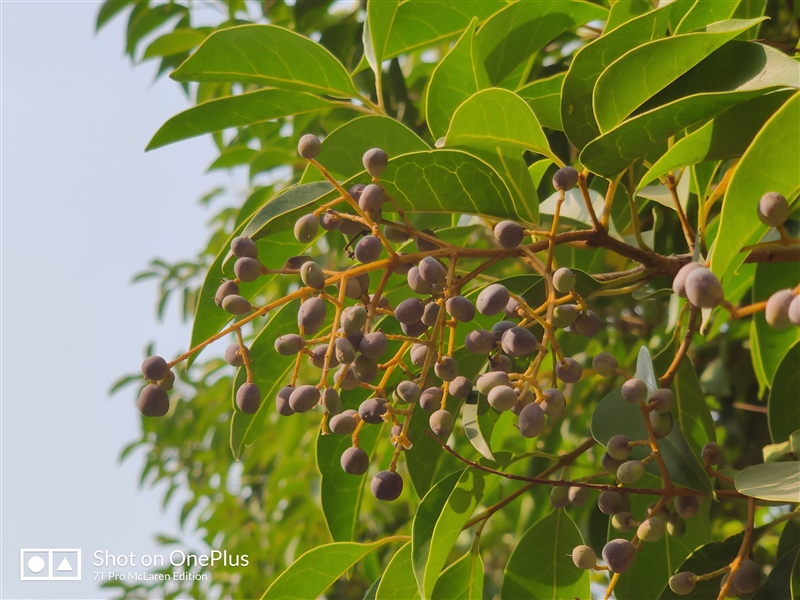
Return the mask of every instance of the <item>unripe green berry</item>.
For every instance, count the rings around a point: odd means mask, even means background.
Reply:
[[[686,571],[685,572],[681,572],[674,575],[669,579],[669,587],[676,595],[688,595],[695,589],[696,581],[696,574]]]
[[[596,372],[604,378],[609,378],[613,377],[618,366],[618,361],[614,356],[606,352],[602,352],[593,357],[592,365]]]
[[[626,460],[631,453],[631,449],[629,445],[630,440],[627,436],[621,435],[616,435],[609,439],[607,446],[607,452],[614,460]]]
[[[663,536],[665,528],[664,523],[659,517],[651,517],[640,524],[637,530],[637,536],[642,540],[646,542],[654,542],[659,540]]]
[[[572,560],[576,567],[583,570],[588,570],[593,569],[596,565],[597,558],[595,552],[589,546],[581,545],[574,548],[572,554]]]
[[[576,277],[569,268],[563,267],[558,269],[554,272],[552,277],[553,285],[558,292],[562,294],[568,294],[574,287],[577,280]]]
[[[618,480],[622,483],[632,483],[638,480],[644,474],[645,468],[644,464],[638,460],[633,460],[624,463],[617,469],[616,474]]]
[[[555,508],[563,508],[569,505],[569,488],[564,486],[553,486],[550,495],[550,503]]]

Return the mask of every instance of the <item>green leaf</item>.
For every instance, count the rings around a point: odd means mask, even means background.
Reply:
[[[593,108],[600,131],[605,133],[620,123],[638,107],[740,33],[759,23],[760,19],[748,20],[731,20],[715,24],[704,31],[647,42],[625,54],[607,67],[598,79],[593,92]],[[630,73],[640,73],[639,77],[632,77]]]
[[[697,0],[686,14],[682,18],[673,34],[676,35],[693,32],[703,28],[710,24],[732,18],[740,0]]]
[[[102,28],[115,16],[128,7],[133,4],[134,0],[105,0],[97,14],[95,26],[95,31],[97,32]]]
[[[464,403],[462,414],[462,421],[466,435],[473,447],[483,456],[489,460],[497,462],[490,447],[491,432],[500,414],[496,411],[492,410],[485,396],[474,392]]]
[[[654,179],[663,177],[675,169],[704,162],[720,160],[741,156],[767,120],[793,93],[788,90],[782,90],[757,97],[728,109],[717,117],[680,140],[665,153],[647,172],[640,181],[637,192]]]
[[[239,145],[225,148],[217,158],[212,163],[208,168],[207,172],[224,169],[229,169],[249,163],[257,155],[257,150],[244,146]]]
[[[161,36],[154,40],[146,49],[143,56],[143,60],[156,57],[165,56],[169,56],[189,51],[201,43],[207,37],[208,32],[203,30],[188,28],[178,28],[171,32]]]
[[[257,153],[250,162],[249,173],[251,179],[259,173],[273,169],[277,167],[292,163],[295,158],[286,151],[272,147],[268,148]]]
[[[179,141],[229,128],[246,126],[292,115],[312,112],[331,106],[329,101],[310,94],[276,89],[267,89],[211,100],[186,110],[171,118],[159,129],[148,144],[146,150],[152,150]]]
[[[764,14],[768,0],[740,0],[732,18],[739,19],[750,19],[760,17]],[[738,39],[753,40],[759,37],[760,28],[756,27],[749,30],[740,35]]]
[[[455,36],[467,28],[473,17],[477,17],[479,21],[483,21],[498,10],[506,6],[505,0],[483,0],[479,2],[465,2],[461,0],[439,0],[432,2],[425,0],[407,0],[399,5],[385,49],[384,61],[385,60],[445,41]]]
[[[562,163],[551,151],[547,140],[531,108],[515,93],[499,88],[494,88],[477,92],[459,106],[452,118],[445,142],[447,146],[507,147],[533,151],[543,155],[560,164]]]
[[[673,567],[674,572],[688,571],[698,574],[710,573],[724,567],[732,562],[737,555],[743,541],[744,531],[728,538],[723,542],[714,542],[708,543],[695,550],[678,568]],[[666,586],[661,594],[658,600],[677,600],[681,599],[696,600],[706,600],[717,597],[719,593],[721,576],[706,580],[698,581],[693,592],[687,595],[676,595]],[[755,529],[755,539],[759,538],[763,527]]]
[[[463,527],[482,498],[485,484],[483,472],[467,469],[452,474],[438,482],[425,496],[418,507],[412,525],[412,556],[414,572],[421,596],[424,600],[431,597],[436,581]]]
[[[675,405],[672,411],[674,417],[684,436],[695,454],[699,455],[702,448],[707,442],[716,441],[716,432],[713,418],[709,409],[694,367],[689,357],[685,357],[673,379],[671,388],[675,395]],[[674,356],[675,349],[669,346],[654,359],[654,365],[658,372],[664,373],[668,368]]]
[[[675,566],[681,564],[695,549],[712,540],[709,512],[710,501],[703,500],[697,515],[685,521],[686,529],[684,536],[676,537],[664,534],[657,542],[648,542],[643,552],[638,553],[633,565],[618,582],[614,590],[617,600],[656,600],[667,585],[670,577],[674,572]],[[651,496],[639,495],[631,495],[632,514],[645,514],[648,506],[653,500]],[[648,473],[635,484],[641,487],[660,487],[659,479]],[[622,537],[613,530],[609,529],[609,538]],[[633,532],[624,536],[628,538]]]
[[[630,0],[623,2],[616,2],[612,4],[604,30],[604,34],[606,34],[632,19],[642,15],[652,10],[652,4],[647,0]]]
[[[484,565],[480,554],[474,546],[471,551],[456,560],[443,571],[435,585],[432,596],[432,600],[482,600],[484,585]]]
[[[247,445],[252,444],[260,433],[267,414],[274,409],[274,399],[278,392],[285,384],[294,365],[295,357],[283,357],[274,350],[274,341],[281,333],[296,328],[296,316],[299,305],[299,300],[278,308],[250,345],[251,368],[254,376],[253,382],[258,386],[262,399],[259,409],[255,414],[244,414],[235,403],[235,395],[240,385],[246,381],[246,370],[240,366],[232,386],[232,402],[234,410],[231,422],[230,447],[236,460],[240,460]]]
[[[431,76],[427,91],[425,103],[427,125],[434,139],[438,139],[446,135],[454,112],[464,101],[477,92],[490,86],[486,71],[474,48],[477,19],[473,19],[455,45],[436,66]]]
[[[396,17],[399,5],[399,0],[369,0],[367,4],[367,12],[364,24],[363,34],[364,56],[375,74],[376,78],[380,78],[382,73],[382,64],[386,51],[386,47],[394,21]]]
[[[307,208],[307,212],[311,212],[315,202],[333,189],[332,185],[326,181],[316,182],[292,186],[276,196],[270,202],[254,215],[253,219],[248,223],[242,235],[256,240],[292,228],[299,215],[296,209]]]
[[[330,133],[323,141],[317,160],[335,177],[349,178],[364,171],[362,156],[368,150],[376,147],[384,149],[391,158],[412,152],[428,150],[428,145],[412,131],[398,121],[389,117],[369,115],[352,119]],[[310,164],[301,178],[301,183],[322,180],[323,176]]]
[[[420,598],[414,576],[412,561],[412,545],[409,541],[397,551],[388,564],[382,576],[376,592],[376,600],[416,600]]]
[[[497,147],[493,149],[468,149],[472,154],[490,165],[503,180],[510,192],[515,207],[524,212],[526,221],[535,224],[539,223],[539,203],[536,189],[520,150]]]
[[[343,452],[352,445],[351,436],[331,435],[318,435],[317,444],[317,463],[321,476],[320,493],[322,507],[331,537],[336,541],[350,541],[355,540],[364,490],[368,482],[366,476],[355,476],[345,473],[341,466],[340,459]],[[359,445],[372,459],[379,441],[386,441],[383,435],[385,427],[383,425],[363,428],[359,433]],[[350,391],[347,397],[348,404],[356,397],[363,401],[367,398],[366,390],[360,390],[360,395]]]
[[[792,576],[800,554],[800,545],[797,545],[780,557],[772,569],[763,585],[756,593],[752,600],[782,600],[795,597],[792,593]]]
[[[633,440],[645,440],[648,436],[640,407],[634,404],[629,404],[623,400],[618,387],[602,399],[594,411],[591,422],[592,435],[599,443],[605,445],[613,435],[622,434]],[[676,423],[669,435],[657,442],[672,482],[710,495],[713,491],[707,475],[681,431],[679,420],[675,418]],[[635,376],[646,383],[650,391],[657,389],[658,384],[648,350],[644,346],[640,348]],[[634,458],[640,459],[650,453],[639,446],[631,453]],[[653,461],[647,464],[648,473],[659,475],[657,466]]]
[[[800,403],[796,400],[800,389],[800,343],[794,345],[782,360],[775,373],[768,403],[768,411],[769,425],[772,441],[776,443],[788,440],[796,430],[800,428]]]
[[[736,475],[735,482],[736,488],[739,492],[748,496],[764,500],[780,502],[795,503],[800,502],[800,461],[791,461],[790,462],[766,463],[749,467],[741,471]]]
[[[763,94],[770,90],[800,85],[800,65],[774,49],[748,42],[731,42],[723,47],[645,105],[641,112],[588,144],[581,153],[580,160],[588,169],[605,176],[614,175],[676,133],[686,128],[714,117],[730,107]]]
[[[590,21],[605,20],[609,12],[601,6],[587,2],[556,0],[539,0],[535,2],[516,2],[510,4],[489,19],[482,27],[477,37],[478,46],[492,85],[496,85],[505,79],[518,65],[543,48],[546,44],[566,31]]]
[[[755,216],[759,200],[765,192],[776,191],[791,199],[800,191],[800,174],[796,167],[800,162],[800,136],[795,135],[796,125],[800,120],[800,94],[795,94],[767,122],[757,135],[737,166],[723,201],[719,229],[710,258],[712,271],[719,277],[723,276],[730,268],[734,270],[744,261],[744,256],[739,254],[743,247],[757,242],[768,229]]]
[[[133,58],[138,42],[150,33],[171,19],[186,14],[187,8],[178,4],[169,3],[155,6],[151,8],[146,8],[140,12],[136,11],[132,12],[127,33],[126,52]],[[147,6],[147,3],[142,3],[138,6]]]
[[[324,47],[296,33],[275,25],[243,25],[216,32],[207,38],[192,56],[170,75],[173,79],[180,82],[193,81],[211,81],[251,83],[346,98],[358,96],[351,80],[341,63]]]
[[[338,579],[357,563],[368,555],[387,544],[408,539],[401,536],[393,536],[371,543],[341,542],[321,545],[303,554],[275,580],[262,596],[262,600],[277,599],[306,599],[319,597]]]
[[[592,108],[592,94],[596,81],[606,67],[632,49],[646,42],[664,37],[671,10],[670,4],[648,13],[633,18],[588,44],[575,55],[563,83],[561,101],[561,118],[567,138],[580,150],[600,133]],[[615,6],[628,3],[618,2]]]
[[[561,89],[566,73],[560,73],[553,76],[535,81],[519,89],[516,93],[527,102],[542,127],[558,130],[563,130],[560,111],[561,95]]]
[[[583,544],[583,539],[578,528],[567,513],[563,510],[553,510],[531,527],[522,537],[513,551],[505,568],[501,593],[501,598],[513,598],[517,600],[548,598],[555,600],[567,600],[590,597],[590,579],[588,571],[577,569],[571,559],[572,550],[577,546]]]

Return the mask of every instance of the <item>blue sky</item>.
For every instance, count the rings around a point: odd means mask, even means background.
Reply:
[[[118,554],[157,552],[153,533],[176,533],[179,498],[166,513],[160,507],[161,490],[138,490],[139,454],[119,466],[119,450],[138,435],[138,414],[132,388],[109,399],[108,387],[120,375],[138,370],[146,343],[155,341],[159,352],[168,357],[186,348],[190,331],[178,321],[176,306],[171,307],[164,325],[155,321],[155,282],[131,286],[130,278],[156,256],[172,260],[190,257],[203,244],[208,211],[196,203],[199,195],[228,179],[226,175],[203,176],[214,155],[209,139],[196,139],[147,154],[142,149],[162,122],[188,105],[178,86],[166,78],[153,84],[154,62],[134,69],[123,53],[124,20],[117,20],[96,36],[92,28],[98,2],[8,2],[1,4],[2,72],[2,266],[2,351],[0,436],[2,488],[0,598],[92,598],[104,596],[92,579],[91,554],[98,549]],[[82,548],[83,582],[20,582],[20,548]]]

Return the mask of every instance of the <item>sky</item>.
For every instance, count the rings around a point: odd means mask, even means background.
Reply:
[[[138,371],[146,344],[154,340],[158,353],[169,357],[187,348],[190,330],[179,322],[176,305],[171,307],[162,325],[155,318],[156,282],[131,285],[131,277],[156,256],[171,261],[189,258],[204,245],[209,210],[199,205],[196,199],[214,186],[229,183],[227,174],[203,175],[215,154],[208,138],[192,140],[144,154],[145,143],[165,120],[189,106],[178,85],[166,78],[154,83],[154,62],[134,68],[123,52],[124,19],[117,19],[96,36],[92,24],[99,2],[6,2],[0,4],[0,41],[2,53],[0,190],[2,235],[0,351],[0,598],[101,598],[107,596],[93,579],[93,552],[142,555],[162,552],[152,539],[155,533],[177,534],[180,497],[165,511],[160,507],[164,489],[138,489],[142,453],[119,465],[121,447],[139,436],[136,390],[129,388],[110,398],[108,388],[121,375]],[[20,549],[82,549],[82,581],[20,581]],[[42,560],[64,560],[44,554]]]

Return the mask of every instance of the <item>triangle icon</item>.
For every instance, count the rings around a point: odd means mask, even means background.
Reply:
[[[68,558],[63,558],[57,569],[57,571],[72,571],[73,569],[67,559]]]

